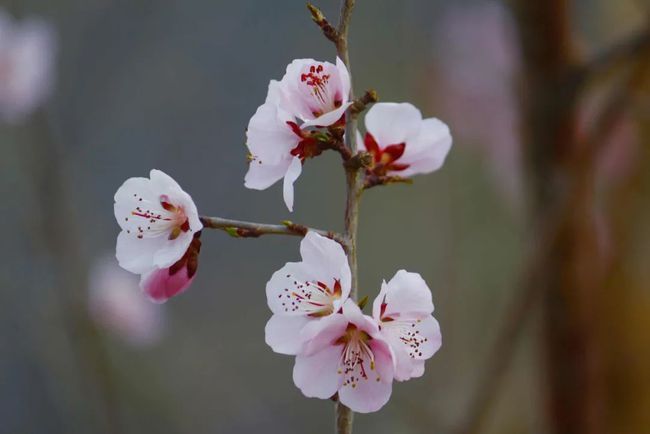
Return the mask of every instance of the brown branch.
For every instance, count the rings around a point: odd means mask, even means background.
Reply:
[[[312,4],[307,2],[307,7],[312,15],[312,19],[321,29],[326,38],[333,42],[337,44],[340,37],[338,32],[329,22],[325,17],[321,10]]]
[[[400,183],[405,184],[413,184],[413,179],[397,176],[379,176],[374,174],[370,174],[366,176],[364,183],[364,189],[366,190],[372,188],[376,186],[392,184]]]
[[[363,96],[354,101],[354,102],[350,108],[350,113],[352,116],[356,116],[360,113],[364,111],[368,105],[374,103],[378,101],[378,94],[374,89],[370,89],[365,92]]]
[[[348,243],[344,236],[335,232],[315,229],[288,221],[285,221],[279,225],[258,223],[228,219],[217,217],[201,216],[200,219],[205,228],[221,230],[236,238],[257,238],[264,235],[286,235],[304,237],[309,230],[315,232],[322,236],[329,238],[339,243],[347,250]]]
[[[635,58],[641,52],[650,49],[650,30],[644,29],[627,38],[612,45],[604,49],[585,62],[577,68],[577,84],[582,85],[591,78],[604,72],[626,63]]]

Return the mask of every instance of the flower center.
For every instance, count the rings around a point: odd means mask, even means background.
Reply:
[[[389,145],[382,149],[377,143],[375,139],[370,133],[366,133],[364,140],[365,148],[373,155],[373,166],[371,170],[375,175],[382,176],[386,175],[390,171],[402,171],[408,168],[408,164],[396,163],[403,155],[407,144],[403,143]]]
[[[185,213],[183,207],[172,204],[167,195],[161,195],[159,200],[164,212],[156,212],[149,209],[138,206],[131,212],[131,216],[141,219],[145,222],[135,227],[137,238],[141,239],[145,237],[154,237],[159,236],[164,233],[168,233],[168,240],[175,240],[180,234],[190,230],[189,220]],[[139,202],[143,202],[143,198],[134,193],[134,197]],[[132,233],[128,229],[126,233]],[[124,219],[128,221],[129,217]]]
[[[356,388],[359,381],[370,379],[370,374],[375,371],[375,358],[369,343],[372,339],[367,333],[359,329],[353,324],[348,324],[345,332],[335,343],[343,346],[338,374],[344,375],[345,379],[342,385]],[[380,375],[376,375],[374,380],[381,381]]]
[[[332,110],[341,106],[342,102],[340,95],[334,95],[334,99],[330,93],[328,84],[332,75],[324,73],[324,68],[322,64],[314,64],[316,65],[311,65],[306,73],[302,73],[300,78],[302,83],[307,87],[309,94],[315,98],[320,107],[312,110],[312,114],[316,117],[320,116],[324,113]]]
[[[334,303],[341,298],[342,292],[340,281],[335,278],[333,288],[322,282],[318,281],[314,282],[310,281],[305,282],[297,280],[293,280],[293,288],[285,288],[283,293],[279,294],[277,297],[283,300],[281,304],[284,308],[285,312],[293,312],[300,311],[312,317],[319,317],[326,316],[334,312]],[[291,274],[287,274],[286,278],[291,278]]]
[[[422,336],[417,326],[421,323],[421,319],[400,319],[398,313],[393,316],[384,316],[386,308],[386,303],[382,303],[381,308],[380,328],[397,337],[402,344],[406,346],[409,356],[414,359],[423,355],[421,348],[429,339]]]

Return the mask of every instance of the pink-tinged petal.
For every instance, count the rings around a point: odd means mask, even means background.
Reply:
[[[302,328],[311,320],[307,317],[303,316],[289,316],[274,314],[267,323],[265,329],[265,342],[277,353],[291,355],[296,355],[302,347],[303,341],[301,337]]]
[[[294,122],[295,118],[291,116],[286,112],[273,103],[265,103],[258,108],[250,120],[246,131],[247,141],[246,143],[249,150],[257,164],[268,164],[275,165],[283,161],[291,158],[290,151],[297,146],[300,139],[292,130],[286,122]]]
[[[339,374],[339,367],[341,359],[341,352],[342,346],[330,346],[324,347],[319,351],[309,355],[299,354],[296,356],[293,374],[293,381],[306,397],[311,397],[327,399],[333,396],[339,389],[343,381],[343,375]]]
[[[423,121],[420,133],[417,137],[407,143],[405,153],[400,160],[400,163],[410,165],[407,169],[393,173],[403,177],[429,173],[439,169],[443,164],[450,149],[452,144],[452,138],[448,126],[441,121],[435,118],[428,118]]]
[[[365,121],[366,129],[375,139],[382,148],[391,145],[404,143],[418,136],[421,128],[422,118],[420,111],[410,103],[378,103],[372,106],[366,116]]]
[[[306,121],[301,125],[301,128],[305,129],[305,128],[318,126],[319,127],[324,127],[329,126],[335,123],[344,115],[346,111],[353,102],[348,102],[335,109],[324,114],[314,119]]]
[[[431,292],[423,278],[417,273],[413,273],[403,270],[399,270],[391,280],[386,285],[382,285],[383,302],[386,306],[382,317],[389,317],[396,319],[408,313],[414,313],[431,314],[434,309]]]
[[[421,319],[414,319],[410,321],[399,321],[383,323],[382,328],[382,334],[391,347],[395,356],[396,367],[395,380],[404,381],[414,377],[421,376],[424,370],[423,361],[430,358],[439,350],[442,341],[439,324],[432,316],[429,315]]]
[[[301,339],[304,344],[301,354],[306,355],[310,355],[320,351],[324,347],[333,345],[337,346],[338,339],[344,334],[349,322],[345,316],[339,313],[335,313],[309,322],[301,331]]]
[[[358,381],[355,382],[353,388],[350,384],[343,385],[339,391],[339,400],[355,412],[366,413],[377,411],[385,405],[388,401],[392,392],[392,385],[394,370],[392,355],[386,343],[380,340],[374,339],[369,344],[374,356],[374,367],[366,371],[367,379],[357,375]]]
[[[293,211],[294,195],[294,183],[300,175],[302,171],[302,163],[299,157],[294,157],[290,164],[286,173],[284,177],[283,190],[283,196],[286,206],[291,213]]]
[[[164,303],[170,298],[183,292],[191,285],[193,278],[188,277],[188,268],[184,267],[171,276],[169,268],[161,269],[156,269],[148,273],[142,275],[140,283],[141,289],[149,296],[151,300],[157,303]]]
[[[338,279],[340,283],[342,292],[340,300],[345,301],[349,295],[351,283],[351,273],[347,257],[342,247],[338,242],[322,236],[315,232],[309,231],[301,242],[300,247],[301,256],[305,264],[308,264],[313,274],[312,278],[328,284],[333,284],[333,279]]]

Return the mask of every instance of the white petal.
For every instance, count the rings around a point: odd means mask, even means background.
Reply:
[[[175,240],[170,240],[165,237],[157,237],[163,239],[163,242],[157,250],[154,255],[153,261],[155,266],[158,268],[168,268],[182,258],[191,244],[193,237],[193,233],[189,232],[182,232]]]
[[[404,143],[413,138],[418,136],[421,127],[422,117],[420,111],[415,107],[408,103],[376,103],[368,112],[365,119],[365,123],[367,131],[372,134],[376,141],[382,148],[390,145]]]
[[[294,195],[294,189],[293,185],[302,172],[302,163],[299,157],[294,157],[290,164],[286,173],[284,177],[283,188],[283,196],[286,206],[291,213],[293,211]]]
[[[274,352],[282,354],[293,355],[297,354],[301,349],[303,342],[301,338],[301,329],[311,320],[303,316],[292,316],[280,315],[274,314],[267,323],[265,329],[265,342],[272,348]]]
[[[165,240],[158,238],[147,238],[139,239],[135,236],[122,231],[117,237],[116,252],[116,257],[121,267],[133,273],[142,274],[147,272],[154,268],[153,257],[156,251],[162,244]]]
[[[315,232],[309,231],[301,242],[300,247],[301,256],[305,264],[309,265],[314,275],[312,279],[329,283],[333,279],[337,279],[341,282],[342,294],[341,300],[347,299],[351,285],[351,273],[347,257],[342,247],[338,242],[322,236]]]
[[[422,376],[424,369],[423,361],[432,357],[439,349],[441,345],[441,336],[439,324],[432,316],[429,315],[421,319],[414,320],[411,327],[400,326],[392,322],[384,323],[382,333],[392,348],[394,354],[396,359],[396,367],[395,378],[399,381],[404,381],[414,377]],[[417,348],[413,341],[409,341],[413,336],[417,337]]]
[[[290,150],[296,147],[299,141],[299,137],[295,135],[287,123],[296,120],[273,103],[265,103],[259,107],[251,118],[248,125],[246,133],[247,137],[247,145],[251,153],[266,163],[276,163],[281,160],[290,158]]]
[[[342,105],[336,109],[325,113],[317,118],[305,121],[301,126],[302,129],[314,126],[322,127],[329,126],[333,124],[338,121],[352,103],[353,102],[349,102]]]
[[[290,262],[273,274],[271,278],[267,283],[266,288],[267,302],[269,307],[273,313],[287,315],[304,315],[303,311],[296,308],[292,293],[300,290],[306,282],[314,280],[313,273],[310,267],[303,263],[296,263]]]
[[[278,106],[281,102],[282,98],[280,82],[276,80],[270,80],[267,93],[267,97],[264,103],[272,103]]]
[[[341,358],[341,352],[342,346],[326,346],[321,350],[311,355],[297,354],[293,372],[293,379],[295,384],[302,392],[306,396],[327,399],[333,396],[339,389],[343,381],[343,376],[338,373],[339,366]]]
[[[249,169],[245,176],[245,182],[244,184],[246,188],[258,190],[264,190],[268,188],[284,177],[292,160],[287,159],[279,162],[270,164],[262,161],[258,161],[254,160],[249,163]]]
[[[407,142],[404,154],[399,162],[403,164],[409,164],[408,168],[402,171],[393,173],[396,175],[407,177],[417,174],[424,174],[432,172],[439,169],[443,164],[452,144],[452,138],[448,126],[441,121],[435,118],[428,118],[423,121],[420,133],[417,137]]]
[[[349,72],[344,62],[337,56],[336,61],[336,67],[339,73],[338,76],[340,83],[341,92],[343,97],[343,102],[348,101],[351,87],[351,81]]]
[[[382,289],[385,298],[386,308],[384,315],[395,318],[403,315],[407,313],[417,313],[428,314],[432,313],[434,309],[431,292],[423,278],[417,273],[413,273],[403,270],[399,270],[391,280]]]

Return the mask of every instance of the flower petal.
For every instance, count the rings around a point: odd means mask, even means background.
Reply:
[[[414,105],[407,103],[378,103],[372,106],[366,115],[365,122],[367,132],[371,133],[377,142],[382,148],[387,146],[406,142],[418,136],[421,127],[422,117],[420,112]]]
[[[191,285],[193,279],[188,276],[187,268],[184,267],[173,275],[170,275],[169,268],[160,269],[156,269],[148,273],[142,275],[140,283],[141,289],[149,296],[151,300],[157,303],[164,303],[170,298],[183,292]]]
[[[348,102],[333,110],[325,113],[317,118],[305,121],[301,126],[302,130],[303,129],[314,126],[323,127],[329,126],[335,123],[344,115],[346,111],[353,102]]]
[[[291,316],[275,314],[268,321],[265,328],[265,342],[272,348],[274,352],[282,354],[293,355],[297,354],[301,349],[303,342],[301,338],[301,329],[311,320],[304,316]]]
[[[407,143],[404,156],[400,160],[401,163],[410,165],[407,169],[393,173],[403,177],[429,173],[439,169],[443,164],[450,149],[452,144],[452,138],[448,126],[441,121],[435,118],[430,118],[423,120],[420,132],[418,136]]]
[[[293,374],[293,380],[296,385],[302,392],[306,396],[327,399],[333,396],[339,389],[343,381],[343,376],[338,373],[341,357],[341,346],[335,346],[329,345],[322,348],[321,350],[310,355],[300,354],[296,356]]]
[[[371,340],[370,347],[374,356],[374,369],[367,371],[367,378],[356,376],[359,380],[355,382],[355,387],[348,385],[343,385],[339,391],[339,400],[355,412],[366,413],[377,411],[387,403],[392,392],[392,383],[394,370],[392,356],[387,344],[380,340]]]
[[[302,172],[302,163],[299,157],[294,157],[292,160],[284,177],[283,190],[283,196],[286,206],[291,213],[293,211],[294,195],[294,189],[293,185]]]
[[[419,313],[427,315],[432,313],[434,309],[431,292],[423,278],[417,273],[408,272],[404,270],[399,270],[391,280],[386,284],[382,285],[382,289],[378,297],[386,304],[385,311],[383,317],[399,318],[408,313]],[[377,320],[381,319],[376,317]]]
[[[313,278],[328,283],[332,283],[331,279],[339,279],[342,291],[341,300],[346,300],[349,294],[351,283],[351,273],[347,257],[342,247],[338,242],[322,236],[315,232],[309,231],[301,242],[300,247],[301,256],[304,262],[309,265],[314,274]]]

